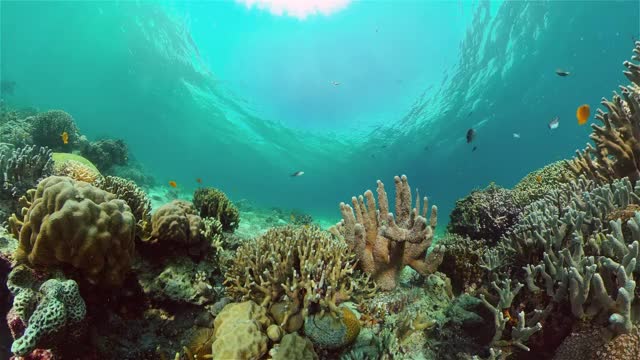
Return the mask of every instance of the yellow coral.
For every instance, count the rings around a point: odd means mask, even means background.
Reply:
[[[252,301],[247,301],[240,303],[232,303],[225,306],[214,322],[214,341],[212,347],[212,351],[213,359],[235,359],[240,360],[257,359],[264,355],[267,351],[268,338],[264,333],[267,327],[271,324],[271,320],[266,316],[266,310]]]
[[[83,164],[80,162],[73,160],[68,160],[59,166],[56,166],[54,171],[55,175],[66,176],[78,181],[86,182],[90,184],[94,183],[101,178],[100,173]]]

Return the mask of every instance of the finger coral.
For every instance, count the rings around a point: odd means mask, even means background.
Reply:
[[[595,144],[595,148],[590,144],[581,152],[577,152],[576,158],[567,163],[576,174],[583,174],[589,178],[601,183],[605,183],[615,179],[626,177],[634,183],[640,179],[640,66],[630,61],[625,61],[624,66],[628,69],[623,73],[632,83],[628,86],[620,86],[622,96],[614,92],[613,100],[602,99],[601,104],[608,109],[608,113],[598,109],[595,117],[602,122],[603,126],[592,124],[593,132],[590,137]],[[634,54],[631,60],[640,60],[640,41],[635,43]]]
[[[342,314],[337,304],[353,299],[357,300],[368,295],[372,289],[367,277],[355,270],[355,258],[345,244],[335,242],[329,234],[314,226],[304,227],[285,226],[271,229],[254,241],[245,243],[237,249],[235,261],[225,276],[228,293],[235,299],[252,300],[273,311],[284,303],[284,317],[280,319],[280,326],[287,328],[289,319],[301,313],[303,318],[315,310],[321,312],[330,311],[336,315]]]
[[[44,268],[70,265],[78,271],[91,282],[107,287],[120,285],[130,268],[134,250],[135,219],[128,205],[114,195],[84,182],[79,182],[66,177],[52,176],[40,182],[36,190],[30,190],[22,200],[26,206],[23,210],[21,220],[15,213],[10,219],[10,227],[20,242],[15,259],[20,263],[26,263],[32,266]]]
[[[193,199],[193,204],[198,211],[201,217],[217,218],[220,221],[225,231],[234,231],[239,225],[239,211],[221,190],[210,188],[200,188],[195,191]]]
[[[419,212],[420,204],[419,196],[416,196],[415,208],[411,208],[412,202],[410,189],[406,176],[394,178],[396,189],[396,218],[389,211],[388,199],[382,182],[378,181],[377,189],[379,210],[377,212],[373,193],[369,190],[362,196],[352,198],[353,208],[341,202],[340,207],[343,220],[329,230],[335,235],[347,243],[349,248],[355,253],[360,266],[364,272],[371,274],[378,287],[384,290],[390,290],[396,287],[398,275],[407,264],[422,275],[427,275],[435,271],[442,260],[443,248],[437,245],[428,256],[427,251],[432,244],[437,218],[437,209],[434,205],[431,209],[430,223],[426,220],[428,205],[426,197],[424,198],[422,216]]]

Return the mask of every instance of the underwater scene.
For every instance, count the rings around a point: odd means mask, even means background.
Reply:
[[[13,1],[1,0],[0,17],[0,359],[301,360],[477,359],[490,360],[640,360],[640,231],[640,1],[584,0],[561,1],[425,0]]]

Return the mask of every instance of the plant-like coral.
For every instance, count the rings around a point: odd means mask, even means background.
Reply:
[[[50,150],[44,147],[30,146],[26,146],[15,150],[10,153],[4,152],[0,152],[0,173],[2,184],[0,187],[0,198],[12,198],[16,199],[23,195],[27,190],[36,186],[38,181],[52,174],[53,170],[53,162]]]
[[[54,110],[42,113],[29,118],[31,125],[31,134],[34,144],[47,147],[56,151],[69,151],[77,141],[79,137],[78,129],[71,115],[61,110]],[[68,136],[67,144],[64,142],[61,135],[66,132]]]
[[[130,268],[134,251],[135,219],[128,205],[114,195],[84,182],[78,182],[66,177],[51,176],[41,181],[36,190],[30,190],[22,200],[25,207],[20,218],[14,214],[10,219],[10,228],[20,242],[15,259],[20,263],[26,263],[36,267],[45,268],[70,265],[80,271],[90,282],[105,286],[119,286]]]
[[[193,199],[193,204],[198,210],[201,217],[217,218],[222,224],[224,231],[233,231],[239,226],[239,214],[238,210],[222,191],[212,188],[200,188],[195,191]]]
[[[244,300],[251,299],[275,312],[280,312],[284,316],[275,316],[281,326],[286,329],[291,319],[300,313],[304,319],[309,313],[330,311],[336,315],[341,314],[338,304],[352,299],[357,300],[369,295],[373,288],[368,278],[355,269],[355,258],[345,244],[335,242],[330,235],[316,227],[296,227],[286,226],[271,229],[253,242],[247,242],[238,248],[235,261],[225,276],[228,293],[234,298]],[[283,311],[276,311],[280,306]]]
[[[141,189],[132,181],[114,176],[107,176],[97,180],[94,185],[101,189],[114,194],[120,199],[124,200],[129,206],[137,221],[137,233],[140,238],[149,238],[151,231],[151,217],[150,213],[151,207],[151,203],[145,192]]]
[[[104,139],[105,140],[100,140],[85,145],[81,150],[82,155],[92,161],[102,171],[107,171],[116,165],[126,165],[128,161],[128,149],[126,143],[122,140]]]
[[[598,109],[595,117],[602,122],[604,126],[592,125],[593,131],[590,137],[595,144],[595,148],[590,144],[581,152],[577,152],[576,158],[567,163],[576,174],[582,174],[600,183],[606,183],[614,179],[627,177],[634,183],[640,179],[640,66],[630,61],[625,61],[624,66],[628,69],[623,73],[632,83],[628,86],[620,86],[622,96],[615,93],[611,101],[602,98],[601,104],[608,109],[608,113]],[[640,42],[636,42],[632,60],[640,60]]]
[[[518,205],[511,190],[505,189],[491,183],[488,187],[482,190],[476,190],[464,198],[457,201],[454,209],[450,215],[450,221],[447,228],[449,232],[473,239],[483,239],[492,244],[498,241],[518,220],[523,209]]]
[[[377,211],[373,193],[369,190],[362,196],[352,198],[353,208],[341,202],[340,207],[343,220],[329,230],[346,244],[355,253],[360,266],[366,273],[371,274],[377,285],[384,290],[394,289],[400,272],[407,264],[422,275],[427,275],[435,271],[442,260],[443,250],[442,246],[436,246],[427,256],[427,251],[431,245],[437,220],[437,209],[434,205],[431,209],[430,224],[426,220],[428,206],[427,199],[424,197],[422,215],[420,215],[420,199],[417,194],[415,208],[411,208],[412,203],[411,192],[406,176],[394,178],[396,189],[396,212],[395,217],[390,213],[387,195],[382,182],[377,181],[378,206],[380,211]]]

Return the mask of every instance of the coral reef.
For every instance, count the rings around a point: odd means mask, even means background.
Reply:
[[[541,199],[548,192],[559,187],[561,185],[576,180],[576,176],[573,173],[565,160],[561,160],[547,165],[540,169],[530,172],[515,185],[513,189],[513,195],[517,204],[521,207],[525,207],[533,202]]]
[[[286,360],[290,359],[305,360],[317,360],[318,357],[314,350],[313,346],[310,340],[295,333],[290,333],[283,336],[282,340],[270,353],[273,360]]]
[[[457,201],[455,207],[450,215],[450,221],[447,228],[449,232],[473,239],[484,239],[490,244],[496,243],[503,235],[507,233],[518,220],[523,208],[519,206],[511,190],[505,189],[491,183],[488,187],[482,190],[476,190],[464,198]]]
[[[31,190],[21,199],[25,205],[20,218],[14,214],[10,219],[10,227],[15,236],[19,238],[20,244],[16,254],[16,260],[20,263],[26,263],[39,268],[57,267],[66,264],[76,269],[90,282],[109,287],[121,284],[131,265],[134,249],[135,219],[126,203],[114,195],[83,182],[78,182],[65,177],[51,176],[41,181],[36,190]]]
[[[199,255],[208,250],[212,244],[207,243],[204,235],[206,232],[204,220],[198,216],[192,203],[182,200],[175,200],[160,207],[153,215],[151,219],[152,230],[149,242],[153,244],[160,244],[155,248],[162,247],[163,251],[179,250],[194,255]]]
[[[206,217],[215,218],[221,222],[224,231],[234,231],[239,225],[239,211],[221,190],[210,188],[200,188],[195,191],[193,198],[193,204],[198,211],[201,217]]]
[[[453,288],[456,293],[473,293],[482,283],[484,276],[484,272],[482,259],[483,255],[488,253],[488,248],[485,240],[472,240],[456,234],[448,234],[438,242],[444,246],[445,250],[443,260],[438,270],[447,275],[451,280]]]
[[[407,264],[424,276],[435,271],[442,260],[443,250],[442,246],[436,246],[427,256],[427,251],[431,245],[434,236],[433,231],[437,222],[437,209],[434,205],[431,209],[430,224],[426,220],[428,205],[427,198],[424,197],[422,215],[420,215],[420,197],[416,195],[415,207],[412,209],[411,191],[406,176],[394,178],[396,190],[396,211],[395,218],[389,211],[388,199],[382,181],[377,181],[378,206],[380,211],[377,211],[373,193],[369,190],[362,196],[352,198],[353,208],[341,202],[340,207],[343,220],[329,230],[348,245],[349,249],[355,253],[360,267],[367,273],[371,275],[378,286],[384,290],[395,289],[399,273]]]
[[[117,198],[125,201],[132,211],[135,217],[137,224],[137,233],[140,238],[149,238],[151,231],[151,203],[145,192],[141,189],[132,181],[122,178],[114,176],[107,176],[97,179],[94,185],[101,189],[116,195]]]
[[[336,349],[344,347],[352,343],[356,338],[360,331],[360,324],[355,314],[347,307],[340,307],[340,311],[338,315],[330,312],[312,314],[305,318],[304,327],[304,333],[313,343],[320,348],[331,349]]]
[[[31,123],[30,133],[33,140],[34,144],[47,147],[55,151],[70,151],[79,139],[79,131],[71,115],[61,110],[52,110],[32,116],[26,120]],[[68,134],[68,142],[65,144],[60,136],[65,132]]]
[[[242,360],[247,359],[257,359],[268,352],[268,338],[264,332],[271,322],[264,309],[252,301],[246,301],[241,303],[233,303],[226,305],[222,311],[216,318],[214,324],[214,341],[212,347],[213,359],[237,359]]]
[[[81,147],[81,154],[95,164],[96,164],[97,168],[104,172],[109,171],[113,166],[120,165],[126,165],[128,161],[128,149],[126,143],[122,140],[105,139],[103,140],[99,140],[95,142],[87,143]]]
[[[54,162],[54,175],[70,177],[75,180],[90,183],[88,184],[93,184],[103,176],[100,173],[93,163],[79,155],[67,153],[53,153],[52,158]]]
[[[603,126],[592,124],[593,132],[590,137],[595,144],[595,148],[590,144],[581,152],[577,152],[577,157],[567,163],[576,174],[581,174],[600,183],[606,183],[614,179],[628,177],[634,184],[640,177],[640,132],[638,128],[640,124],[640,66],[630,61],[625,61],[624,66],[628,69],[623,73],[632,83],[628,86],[620,86],[622,96],[615,92],[611,101],[603,98],[601,104],[608,109],[608,113],[598,109],[595,118],[602,122]],[[640,41],[635,43],[634,54],[631,60],[640,60]]]
[[[25,194],[27,190],[35,187],[40,180],[52,174],[53,170],[53,164],[52,154],[50,150],[44,147],[29,146],[16,149],[10,153],[6,152],[0,152],[0,176],[2,176],[2,186],[0,186],[0,198],[11,198],[16,199]]]
[[[84,301],[80,295],[77,283],[72,280],[49,279],[40,286],[38,294],[28,287],[20,287],[24,284],[14,284],[9,288],[15,298],[12,310],[9,312],[17,315],[16,321],[21,321],[26,326],[20,334],[15,333],[11,350],[14,354],[22,356],[29,354],[38,347],[45,346],[51,346],[58,342],[69,339],[60,338],[61,334],[65,336],[71,335],[80,336],[76,333],[83,327],[79,324],[85,319],[86,309]],[[10,283],[16,277],[24,276],[27,271],[17,266],[9,276]],[[17,271],[22,274],[12,276]]]
[[[313,226],[299,228],[287,226],[271,229],[265,234],[252,242],[246,242],[237,249],[235,261],[225,276],[228,293],[237,300],[252,300],[275,312],[280,312],[282,316],[274,316],[281,327],[286,328],[302,314],[302,319],[313,313],[330,311],[338,317],[341,312],[337,305],[348,300],[358,300],[369,295],[372,290],[368,277],[361,275],[355,268],[355,256],[350,252],[345,244],[335,242],[329,234]]]

